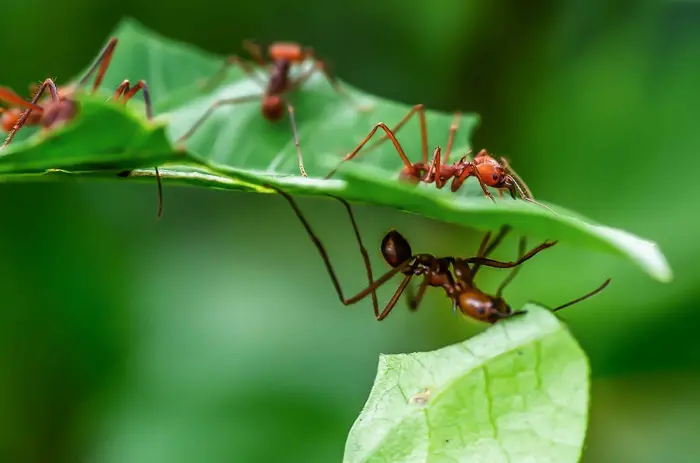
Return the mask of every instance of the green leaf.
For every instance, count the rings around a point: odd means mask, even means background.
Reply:
[[[530,304],[527,315],[500,322],[481,334],[466,341],[431,352],[381,356],[376,379],[364,409],[352,427],[346,445],[344,462],[395,462],[460,461],[493,463],[530,461],[563,463],[578,461],[584,443],[588,411],[589,383],[589,366],[585,354],[563,324],[548,310]]]
[[[626,257],[659,281],[671,281],[672,271],[656,244],[625,232],[600,225],[547,202],[559,213],[553,214],[537,206],[508,198],[493,203],[484,197],[476,183],[468,182],[458,194],[436,189],[434,185],[408,186],[396,180],[396,174],[403,165],[390,142],[343,165],[334,180],[321,180],[346,152],[353,148],[379,120],[393,126],[409,111],[409,105],[388,101],[360,91],[341,82],[356,102],[371,106],[373,111],[362,111],[335,92],[320,74],[289,97],[296,109],[296,118],[307,171],[312,178],[307,180],[299,175],[296,152],[288,119],[273,124],[261,116],[259,102],[220,107],[187,143],[185,152],[171,146],[215,100],[260,92],[259,87],[239,69],[232,68],[220,86],[208,91],[203,84],[223,65],[224,59],[158,35],[127,19],[113,33],[121,39],[100,90],[109,95],[125,77],[134,82],[142,78],[148,82],[155,108],[156,121],[144,121],[142,103],[133,99],[126,110],[101,96],[79,98],[83,107],[76,121],[57,131],[14,142],[0,157],[0,181],[38,179],[37,174],[60,179],[67,174],[118,179],[117,171],[161,165],[166,186],[177,184],[272,193],[270,185],[301,195],[336,195],[354,201],[385,205],[439,220],[490,231],[509,223],[520,233]],[[429,110],[427,114],[430,147],[446,142],[453,115]],[[417,119],[411,121],[397,135],[410,160],[419,158],[421,151]],[[462,155],[470,146],[469,140],[479,121],[476,114],[463,114],[453,156]],[[136,171],[132,178],[145,179],[152,175],[152,170]]]

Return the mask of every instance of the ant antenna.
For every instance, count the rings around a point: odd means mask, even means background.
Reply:
[[[510,165],[506,158],[500,157],[500,162],[504,167],[505,169],[522,188],[526,193],[526,197],[533,199],[534,197],[531,191],[527,185],[517,173]]]
[[[573,300],[556,308],[552,309],[552,312],[555,312],[575,304],[591,297],[599,293],[609,285],[611,278],[608,278],[601,286],[583,296]]]
[[[499,161],[503,166],[507,174],[510,175],[514,182],[513,182],[519,194],[523,200],[536,204],[548,210],[553,213],[555,213],[555,211],[549,207],[535,200],[533,196],[531,191],[527,185],[517,173],[510,165],[508,161],[502,156]]]
[[[496,297],[500,299],[504,290],[512,281],[518,273],[521,267],[517,265],[503,281],[499,286],[496,293]],[[518,255],[523,256],[526,251],[526,237],[522,236],[519,242],[519,248]]]
[[[519,194],[520,194],[522,199],[528,202],[534,203],[535,204],[548,210],[553,213],[557,213],[554,210],[530,197],[525,196],[523,191],[521,187],[518,183],[517,179],[513,176],[514,182],[514,184],[518,190]]]

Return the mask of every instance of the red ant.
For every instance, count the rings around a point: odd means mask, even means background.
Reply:
[[[424,276],[415,296],[409,289],[408,296],[408,305],[411,310],[417,310],[428,286],[441,287],[452,301],[453,311],[459,310],[465,315],[480,321],[494,323],[502,319],[527,313],[523,310],[513,311],[502,297],[503,290],[513,279],[519,270],[520,265],[541,251],[555,245],[557,241],[546,241],[528,252],[525,252],[525,238],[520,239],[520,256],[517,261],[503,262],[487,258],[508,232],[510,227],[504,226],[489,245],[491,233],[487,233],[481,243],[477,256],[468,258],[448,257],[436,257],[430,254],[414,254],[407,240],[396,230],[389,231],[382,240],[381,249],[384,260],[393,268],[375,280],[367,287],[350,298],[345,297],[324,246],[314,233],[305,217],[290,195],[274,186],[266,185],[284,197],[291,206],[312,240],[323,260],[339,299],[345,305],[353,305],[371,294],[373,298],[373,306],[376,319],[380,321],[387,317],[409,285],[413,276]],[[487,294],[475,286],[474,279],[481,266],[500,268],[514,268],[511,273],[498,288],[495,296]],[[402,273],[404,277],[391,299],[380,313],[376,299],[376,290],[398,273]],[[607,279],[601,286],[581,297],[551,310],[555,312],[591,297],[604,289],[611,280]],[[354,219],[352,219],[355,234],[362,249],[362,241]],[[369,278],[372,278],[369,262],[366,258],[365,263]],[[345,203],[348,211],[352,215],[350,206]]]
[[[278,42],[270,44],[267,51],[269,61],[265,60],[260,45],[245,40],[243,47],[251,56],[256,64],[266,69],[267,79],[263,79],[248,62],[235,55],[228,58],[225,64],[204,87],[212,87],[211,83],[220,80],[230,66],[238,66],[261,87],[262,92],[249,95],[223,99],[214,102],[186,133],[179,138],[177,142],[182,144],[195,133],[198,128],[221,106],[262,100],[261,108],[263,117],[268,121],[275,122],[283,118],[285,105],[291,108],[286,100],[285,95],[298,89],[316,72],[321,72],[336,92],[350,101],[353,101],[334,76],[328,72],[326,64],[322,61],[315,58],[313,49],[289,42]],[[293,65],[300,65],[313,57],[315,66],[306,70],[295,78],[290,76]],[[299,170],[304,177],[308,176],[303,165],[303,160],[299,158]]]
[[[2,117],[2,127],[9,132],[7,137],[0,149],[1,150],[11,142],[18,131],[25,125],[41,125],[45,131],[54,128],[73,119],[78,111],[78,103],[73,97],[74,93],[85,85],[91,76],[97,71],[91,93],[97,92],[111,61],[114,50],[118,42],[118,38],[111,38],[86,73],[76,85],[58,88],[53,79],[49,78],[39,85],[31,101],[26,101],[9,88],[0,87],[0,99],[17,106],[3,112]],[[130,80],[124,80],[116,89],[113,98],[125,104],[136,94],[141,90],[144,100],[147,119],[151,120],[153,116],[151,99],[147,84],[143,79],[131,87]],[[161,177],[157,166],[155,169],[159,200],[157,217],[161,218],[163,209]],[[50,94],[50,98],[39,105],[40,98],[47,89]],[[128,176],[130,170],[119,174],[121,176]]]
[[[539,205],[553,212],[550,208],[534,199],[530,190],[510,166],[505,158],[495,159],[483,148],[471,161],[467,160],[468,151],[460,160],[448,165],[448,159],[451,153],[455,135],[458,128],[461,114],[456,113],[450,129],[447,144],[443,159],[440,145],[434,149],[432,161],[428,161],[428,141],[424,105],[420,104],[414,106],[394,128],[390,129],[382,122],[376,124],[360,144],[341,161],[326,177],[327,179],[333,176],[342,163],[353,159],[378,130],[382,129],[386,134],[365,151],[372,149],[387,139],[391,140],[404,165],[399,177],[414,184],[419,182],[434,183],[438,189],[443,188],[452,177],[451,192],[457,191],[468,177],[476,177],[485,196],[495,202],[494,196],[488,191],[487,186],[498,189],[499,196],[503,197],[502,190],[508,190],[512,198],[516,199],[516,191],[522,199]],[[415,113],[419,116],[423,161],[413,163],[408,159],[395,134]]]

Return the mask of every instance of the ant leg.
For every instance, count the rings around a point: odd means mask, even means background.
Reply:
[[[485,196],[486,196],[490,199],[495,203],[495,199],[493,195],[488,191],[486,183],[482,179],[480,174],[478,168],[472,164],[471,171],[472,169],[473,174],[477,179],[480,185]]]
[[[114,98],[118,100],[121,96],[123,104],[125,104],[136,94],[140,91],[144,94],[143,95],[147,119],[151,121],[153,117],[152,102],[150,96],[150,92],[146,83],[143,79],[131,88],[129,80],[124,80],[115,91]]]
[[[484,258],[491,254],[511,229],[510,225],[503,225],[500,229],[498,234],[489,245],[488,242],[491,236],[491,232],[486,233],[482,241],[476,257]],[[473,281],[482,264],[480,263],[475,263],[469,275],[469,283],[473,285]]]
[[[417,311],[423,299],[426,290],[428,286],[428,276],[426,275],[423,280],[419,286],[418,291],[415,295],[412,292],[411,286],[407,286],[407,297],[409,309],[413,311]]]
[[[477,253],[477,257],[485,257],[485,254],[486,246],[492,234],[491,230],[484,235],[484,236],[480,244],[480,246]]]
[[[468,263],[477,263],[485,266],[499,268],[512,268],[517,266],[528,260],[543,250],[553,246],[558,242],[556,241],[546,241],[522,256],[517,261],[503,262],[481,257],[472,257],[463,259],[463,262]]]
[[[419,119],[421,142],[423,161],[427,166],[428,162],[428,148],[427,125],[425,117],[425,108],[423,104],[417,104],[412,107],[396,126],[391,129],[391,130],[394,135],[410,120],[413,115],[418,114]],[[364,150],[367,151],[374,149],[383,142],[389,138],[387,135],[385,135]]]
[[[333,89],[342,96],[352,102],[352,99],[345,89],[340,85],[336,77],[328,71],[327,65],[324,61],[314,58],[314,65],[297,76],[290,84],[289,91],[293,91],[298,89],[305,84],[312,75],[318,72],[324,75],[324,76]],[[307,53],[308,57],[313,56]]]
[[[444,161],[446,165],[448,162],[449,156],[451,152],[457,129],[458,130],[461,119],[461,112],[456,112],[452,123],[450,127],[448,139],[446,149]]]
[[[347,201],[339,197],[331,196],[333,198],[341,202],[346,209],[352,225],[358,246],[364,262],[368,279],[368,284],[371,285],[374,280],[369,255],[363,243],[359,229],[350,205]],[[378,303],[376,291],[371,292],[373,307],[378,307]],[[375,316],[379,315],[375,311]]]
[[[367,251],[364,245],[353,212],[348,202],[339,197],[331,196],[343,204],[349,216],[364,263],[367,273],[369,286],[373,283],[373,278],[370,259]],[[303,160],[294,115],[293,105],[289,104],[288,110],[298,156],[300,170],[303,176],[307,177],[303,164]],[[378,316],[378,302],[375,290],[371,292],[375,316]],[[310,232],[310,227],[306,230]],[[296,212],[296,207],[293,206]]]
[[[363,290],[354,296],[350,298],[345,297],[336,274],[334,270],[324,246],[312,230],[308,222],[294,200],[289,194],[274,186],[266,184],[264,186],[273,190],[279,194],[288,202],[299,219],[323,260],[324,264],[341,303],[347,306],[354,304],[376,291],[376,289],[384,284],[403,269],[403,266],[393,268],[380,277]],[[378,320],[380,316],[378,304],[373,307],[375,315]]]
[[[182,145],[184,141],[192,136],[196,131],[214,112],[218,108],[225,105],[230,105],[258,100],[261,96],[260,94],[231,98],[219,100],[213,103],[207,110],[195,123],[188,131],[177,140],[178,145]]]
[[[350,153],[343,158],[335,168],[331,170],[329,174],[325,178],[327,179],[333,176],[340,166],[345,162],[353,159],[362,148],[371,138],[375,134],[377,130],[381,128],[391,140],[394,145],[395,149],[405,165],[406,169],[413,170],[413,164],[408,159],[402,147],[390,129],[382,122],[376,124],[360,144]]]
[[[43,108],[37,104],[47,87],[54,102],[59,102],[60,98],[57,87],[52,79],[48,78],[43,82],[30,102],[24,100],[9,89],[0,88],[0,99],[4,99],[5,101],[12,102],[19,106],[22,106],[27,108],[15,125],[10,131],[0,149],[1,150],[12,141],[17,131],[21,129],[34,110],[39,111],[43,113]]]
[[[504,290],[512,281],[518,273],[521,267],[517,265],[503,281],[499,286],[496,293],[496,298],[501,298],[502,294]],[[518,255],[522,257],[525,253],[526,245],[526,239],[524,236],[520,238],[518,250]]]
[[[84,86],[94,72],[99,68],[92,90],[93,94],[98,89],[108,68],[111,61],[114,50],[118,42],[118,38],[112,38],[107,43],[86,73],[80,80],[77,85],[78,88]]]
[[[250,40],[244,40],[242,46],[243,49],[249,53],[255,62],[259,65],[263,67],[267,65],[263,57],[261,46],[257,43]]]
[[[409,284],[411,279],[414,275],[411,273],[406,275],[402,281],[389,302],[380,314],[376,317],[377,321],[381,321],[387,317],[398,301],[401,295]]]
[[[205,91],[210,91],[217,87],[225,77],[228,69],[233,66],[239,66],[245,74],[259,85],[264,92],[266,90],[267,84],[246,61],[235,55],[228,57],[226,61],[220,69],[216,72],[206,81],[201,84],[202,90]]]
[[[36,102],[39,99],[35,97],[31,102],[24,99],[9,88],[5,87],[0,87],[0,101],[4,101],[8,103],[13,106],[19,106],[31,109],[39,112],[44,111],[42,107],[36,104]],[[39,93],[41,86],[37,86],[36,94],[40,97],[43,92]]]
[[[118,87],[115,93],[114,98],[118,100],[121,96],[123,104],[126,104],[134,95],[140,91],[142,92],[145,105],[146,116],[149,121],[152,120],[153,116],[152,104],[148,87],[145,81],[141,80],[131,88],[129,80],[124,80]],[[158,197],[158,202],[157,219],[161,219],[163,211],[163,202],[162,181],[158,167],[154,165],[155,174],[157,183]]]
[[[300,146],[299,138],[294,115],[295,113],[293,106],[290,103],[288,106],[288,111],[290,118],[290,122],[294,138],[298,159],[298,164],[301,175],[305,177],[308,177],[303,164],[303,158]]]
[[[500,243],[506,235],[511,229],[510,225],[505,225],[500,228],[499,233],[494,239],[486,248],[482,257],[486,257],[491,254],[494,250]]]
[[[441,189],[447,184],[447,180],[443,178],[441,169],[443,165],[441,162],[441,150],[439,146],[435,148],[432,161],[428,170],[420,180],[426,183],[430,183],[434,181],[436,184],[436,188]]]
[[[462,173],[458,176],[454,178],[451,187],[451,191],[455,192],[461,187],[464,182],[468,177],[472,176],[476,177],[483,192],[485,196],[489,198],[495,203],[495,197],[489,192],[486,184],[481,177],[478,170],[472,161],[470,162],[465,162]]]
[[[368,111],[372,108],[362,105],[358,105],[356,101],[340,83],[334,75],[328,70],[328,66],[324,61],[314,58],[314,63],[313,67],[303,72],[294,79],[291,82],[287,91],[293,91],[302,87],[311,76],[318,72],[322,74],[333,89],[337,93],[356,108],[359,111]],[[307,51],[307,57],[313,56],[311,53]]]

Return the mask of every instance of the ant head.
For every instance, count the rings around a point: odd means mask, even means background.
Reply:
[[[282,97],[278,95],[267,95],[263,98],[262,107],[262,111],[263,115],[267,120],[276,121],[282,118],[284,114],[285,110],[285,103]]]
[[[384,259],[390,266],[395,268],[409,260],[413,257],[412,250],[407,240],[396,230],[391,230],[384,237],[381,244],[381,251]]]
[[[64,98],[57,102],[50,102],[44,105],[44,113],[41,122],[44,127],[47,128],[55,127],[73,119],[78,112],[79,106],[75,100],[67,98]]]
[[[496,297],[490,296],[480,291],[472,289],[459,294],[457,300],[457,304],[463,314],[477,320],[490,323],[494,323],[501,319],[511,317],[513,314],[511,307],[500,297]]]
[[[291,42],[278,42],[270,45],[268,49],[268,53],[271,60],[276,61],[286,61],[298,63],[303,61],[311,56],[311,51],[307,49],[302,48],[299,44]]]
[[[485,184],[491,187],[501,189],[507,189],[514,200],[516,198],[517,184],[515,179],[509,174],[505,168],[494,159],[490,159],[489,161],[478,165],[479,175]]]

